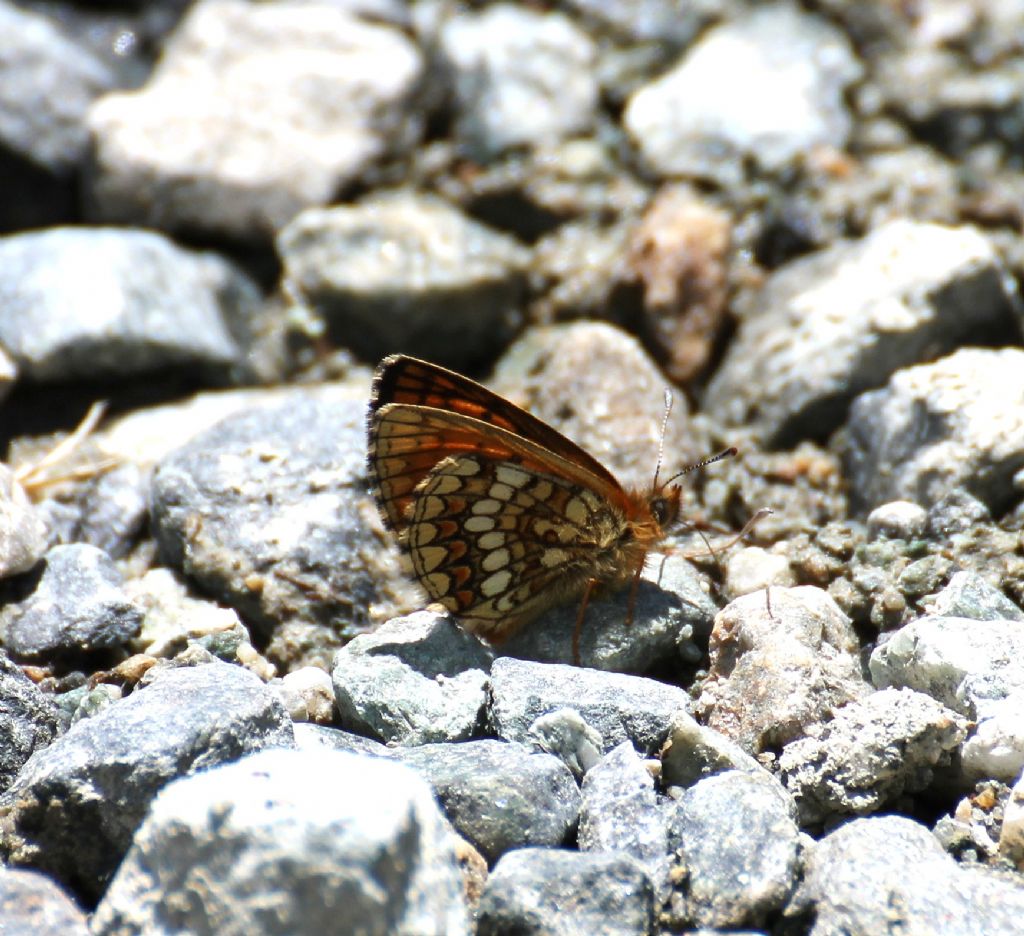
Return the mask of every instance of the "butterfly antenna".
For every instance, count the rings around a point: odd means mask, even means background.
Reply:
[[[671,390],[666,388],[664,392],[664,413],[660,429],[660,433],[657,458],[652,487],[652,490],[659,491],[658,479],[663,460],[666,431],[668,422],[672,408],[674,399]]]
[[[677,478],[683,475],[703,468],[727,458],[734,457],[739,453],[737,447],[729,447],[729,448],[696,463],[687,466],[679,471],[665,482],[664,486],[668,485]]]

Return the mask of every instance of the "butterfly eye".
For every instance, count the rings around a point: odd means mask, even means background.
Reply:
[[[649,508],[653,517],[661,528],[675,520],[679,511],[679,501],[678,488],[672,488],[668,496],[659,494],[651,497],[648,503]]]

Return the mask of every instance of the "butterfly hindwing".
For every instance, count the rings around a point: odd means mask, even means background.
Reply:
[[[572,481],[518,460],[495,460],[474,453],[444,458],[420,485],[403,539],[417,577],[433,599],[460,617],[468,629],[492,640],[504,637],[585,581],[595,564],[595,556],[615,541],[627,521],[611,502]]]

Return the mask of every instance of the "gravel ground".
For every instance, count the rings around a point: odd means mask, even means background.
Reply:
[[[879,0],[485,3],[451,0],[169,0],[111,5],[0,1],[0,922],[5,934],[481,934],[1019,934],[1024,908],[1024,10],[1018,0]],[[645,504],[652,484],[733,445],[739,454],[681,478],[680,511],[635,587],[595,589],[581,622],[557,523],[540,546],[551,607],[501,641],[484,641],[420,590],[375,503],[365,424],[375,366],[398,352],[469,374],[573,441],[539,438],[583,467],[543,466],[575,486],[562,501],[506,467],[478,505],[508,520],[527,493],[569,518],[625,496],[578,461],[577,443]],[[445,500],[484,571],[465,588],[518,587],[509,549],[468,538],[466,498]],[[412,494],[463,492],[487,455],[458,456]],[[629,570],[610,564],[597,577],[628,582]]]

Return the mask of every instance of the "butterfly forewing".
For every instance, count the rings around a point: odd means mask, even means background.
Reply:
[[[470,629],[492,640],[501,638],[565,597],[587,593],[593,582],[627,579],[641,568],[646,550],[661,534],[645,498],[626,493],[612,475],[582,449],[531,415],[471,380],[426,362],[396,355],[383,361],[375,378],[368,425],[370,477],[383,518],[401,537],[418,579],[432,598],[460,617]]]

